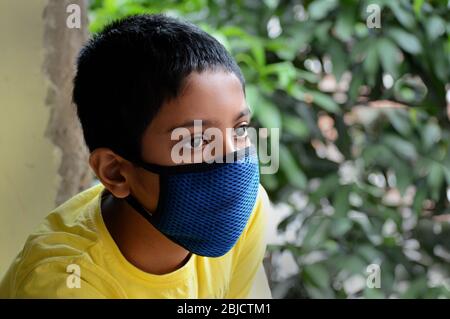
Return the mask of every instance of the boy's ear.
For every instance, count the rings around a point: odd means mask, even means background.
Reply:
[[[129,171],[131,164],[108,148],[98,148],[91,153],[89,159],[89,164],[102,184],[117,198],[124,198],[130,194],[129,177]]]

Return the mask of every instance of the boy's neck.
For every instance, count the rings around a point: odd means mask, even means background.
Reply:
[[[123,200],[115,198],[106,190],[101,201],[101,212],[107,229],[123,255],[128,261],[136,267],[148,273],[159,275],[170,273],[182,267],[190,259],[190,252],[173,242],[161,233]]]

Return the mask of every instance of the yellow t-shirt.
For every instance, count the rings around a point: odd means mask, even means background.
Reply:
[[[188,262],[175,271],[161,275],[147,273],[137,268],[125,259],[106,228],[100,211],[101,195],[104,189],[103,185],[99,184],[77,195],[54,210],[27,240],[23,249],[16,258],[0,284],[0,298],[245,298],[249,296],[255,277],[261,266],[266,247],[265,227],[269,202],[265,190],[260,186],[257,201],[244,231],[235,246],[226,255],[216,258],[204,257],[192,254]],[[270,291],[266,297],[270,298]]]

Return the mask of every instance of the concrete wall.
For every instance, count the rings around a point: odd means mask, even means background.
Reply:
[[[88,31],[78,29],[69,34],[65,25],[58,25],[60,19],[55,18],[60,14],[65,15],[66,1],[46,0],[23,1],[9,0],[1,0],[0,5],[0,278],[22,246],[27,236],[55,206],[89,183],[86,164],[76,166],[69,157],[75,153],[75,160],[79,161],[86,158],[86,153],[82,146],[79,128],[67,123],[75,123],[75,114],[71,108],[69,91],[73,66],[73,59],[76,53],[66,53],[77,51]],[[68,46],[58,30],[65,30],[68,39],[77,38]]]

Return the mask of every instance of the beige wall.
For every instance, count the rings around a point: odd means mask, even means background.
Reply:
[[[46,82],[43,72],[44,50],[43,46],[44,24],[42,14],[46,1],[41,0],[25,1],[1,0],[0,6],[0,119],[0,277],[5,271],[9,264],[22,246],[26,236],[53,207],[59,182],[57,173],[60,159],[58,151],[45,136],[46,127],[49,120],[50,110],[44,103],[47,91]]]
[[[79,169],[72,170],[68,167],[75,158],[79,162],[83,159],[82,150],[78,150],[80,139],[73,138],[74,134],[79,137],[79,132],[66,123],[73,123],[74,112],[66,112],[71,107],[68,93],[70,89],[67,84],[71,82],[72,61],[61,61],[64,56],[71,60],[77,53],[60,55],[48,41],[61,34],[59,26],[55,25],[53,17],[64,17],[66,1],[56,0],[35,0],[31,1],[1,0],[0,5],[0,279],[21,248],[27,236],[57,204],[79,189]],[[64,38],[54,40],[62,53],[78,51],[79,47],[64,44]],[[73,39],[72,33],[78,38],[81,31],[75,31],[65,36]],[[58,64],[64,65],[57,70],[48,70]],[[68,154],[62,144],[77,155]],[[78,141],[77,147],[70,147],[74,140]],[[75,185],[69,191],[61,192],[70,188],[72,179]],[[58,129],[58,123],[64,122],[63,129]],[[57,74],[62,74],[64,79],[57,78]],[[52,10],[59,12],[52,16]],[[70,114],[65,118],[60,114]],[[44,11],[46,7],[52,9]]]

